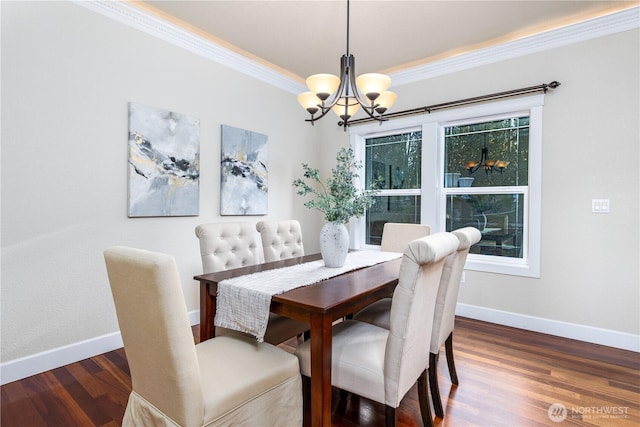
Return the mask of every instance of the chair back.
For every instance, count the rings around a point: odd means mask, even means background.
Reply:
[[[430,226],[425,224],[395,223],[388,222],[384,224],[380,250],[388,252],[404,252],[408,243],[416,239],[426,236],[430,234]]]
[[[390,327],[386,346],[384,367],[385,377],[385,399],[388,405],[397,407],[405,394],[412,386],[416,380],[428,367],[429,346],[432,329],[435,303],[445,258],[454,252],[458,246],[458,239],[450,233],[442,232],[411,241],[404,252],[399,274],[399,281],[393,295],[390,316]]]
[[[461,277],[470,247],[479,242],[481,238],[481,234],[479,230],[473,227],[466,227],[451,232],[457,237],[459,242],[457,250],[445,260],[441,281],[437,297],[434,318],[433,332],[431,336],[431,345],[430,352],[437,354],[448,337],[454,331],[455,313],[459,291]]]
[[[256,225],[256,230],[260,233],[264,257],[266,262],[276,261],[305,255],[304,250],[300,223],[296,220],[282,220],[280,221],[259,221]]]
[[[105,249],[104,254],[107,271],[127,359],[131,374],[133,392],[139,395],[181,426],[202,425],[204,407],[197,355],[176,263],[172,256],[143,250],[118,246]]]
[[[201,255],[204,274],[252,265],[263,262],[262,248],[259,235],[252,224],[248,222],[230,222],[226,223],[211,223],[198,225],[195,230],[195,234],[199,238]]]

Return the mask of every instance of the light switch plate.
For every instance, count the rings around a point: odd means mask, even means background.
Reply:
[[[609,213],[610,211],[610,200],[608,199],[592,199],[592,213]]]

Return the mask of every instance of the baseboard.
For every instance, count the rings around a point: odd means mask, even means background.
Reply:
[[[18,380],[72,363],[117,349],[123,346],[122,339],[119,331],[113,333],[90,339],[10,361],[0,364],[0,385]],[[199,309],[189,313],[189,320],[191,325],[200,324]]]
[[[640,336],[632,334],[583,325],[542,318],[471,305],[458,303],[456,309],[456,314],[460,316],[493,323],[572,339],[631,351],[640,352]]]
[[[640,336],[616,331],[514,313],[482,307],[458,303],[456,311],[457,315],[474,319],[577,340],[631,351],[640,352]],[[123,346],[119,331],[109,334],[7,362],[0,365],[0,386],[11,382],[117,349]],[[199,310],[189,312],[189,319],[191,326],[200,323]]]

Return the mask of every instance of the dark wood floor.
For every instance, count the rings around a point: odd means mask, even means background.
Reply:
[[[454,349],[460,385],[456,388],[451,386],[444,356],[439,360],[440,386],[446,413],[444,420],[436,419],[436,426],[553,426],[557,425],[588,426],[640,426],[640,354],[466,319],[458,318],[454,338]],[[123,348],[1,386],[1,426],[5,427],[18,426],[119,426],[131,388],[130,376]],[[334,390],[333,426],[384,426],[384,411],[381,405],[353,396],[340,400]],[[398,426],[421,426],[421,421],[415,386],[403,401],[398,414]],[[563,404],[568,412],[563,422],[553,422],[548,413],[551,404]],[[281,346],[290,352],[296,341],[291,341]],[[199,335],[196,326],[193,334]]]

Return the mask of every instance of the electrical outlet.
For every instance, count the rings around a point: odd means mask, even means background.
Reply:
[[[610,200],[608,199],[592,199],[592,213],[609,213],[610,211]]]

